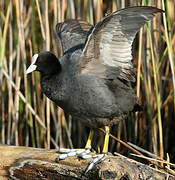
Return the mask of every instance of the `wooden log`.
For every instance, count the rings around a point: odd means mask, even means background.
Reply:
[[[115,179],[125,180],[149,179],[153,179],[164,180],[168,177],[171,179],[175,179],[173,176],[167,174],[135,161],[120,155],[119,156],[107,155],[105,160],[95,166],[95,168],[86,174],[83,173],[88,164],[90,160],[79,160],[75,157],[71,157],[56,163],[55,160],[58,155],[57,150],[49,150],[37,148],[24,147],[18,146],[10,146],[0,145],[0,180],[14,179],[27,180],[31,180],[48,179],[46,180],[55,179],[93,179]]]

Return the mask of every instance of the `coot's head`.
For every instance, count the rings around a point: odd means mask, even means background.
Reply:
[[[34,71],[38,71],[41,72],[42,75],[50,75],[48,76],[59,73],[61,70],[61,64],[60,64],[58,59],[53,53],[46,51],[47,52],[43,52],[39,54],[35,54],[32,58],[32,62],[30,66],[28,68],[26,72],[26,74],[30,73]]]

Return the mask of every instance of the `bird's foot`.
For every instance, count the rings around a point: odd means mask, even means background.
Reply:
[[[60,156],[56,158],[56,162],[58,162],[58,161],[66,159],[67,157],[78,156],[79,158],[86,159],[93,157],[88,154],[93,151],[89,150],[91,149],[72,149],[60,148],[58,152],[62,154]]]
[[[92,159],[89,163],[85,170],[85,174],[87,173],[94,168],[95,165],[101,162],[105,159],[105,155],[107,154],[97,154],[95,155],[89,154],[93,151],[90,149],[72,149],[60,148],[58,152],[62,154],[60,156],[56,158],[56,162],[60,162],[58,161],[63,160],[69,157],[76,156],[81,159]]]

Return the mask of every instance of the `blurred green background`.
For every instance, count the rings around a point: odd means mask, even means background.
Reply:
[[[96,24],[104,15],[125,7],[140,5],[145,5],[157,7],[166,11],[164,16],[159,14],[138,33],[134,42],[133,47],[134,64],[137,70],[137,82],[136,91],[139,98],[139,102],[143,107],[143,112],[130,115],[127,120],[121,122],[112,128],[111,133],[124,141],[133,143],[167,160],[167,152],[170,157],[170,161],[175,162],[175,79],[175,67],[174,63],[175,47],[175,0],[147,0],[143,1],[139,0],[52,0],[1,0],[0,3],[0,144],[6,144],[48,148],[69,147],[84,147],[89,133],[89,128],[85,127],[82,123],[70,117],[70,115],[64,114],[63,110],[57,107],[44,96],[41,90],[39,73],[33,73],[27,77],[25,73],[26,69],[31,62],[32,55],[42,51],[49,50],[61,57],[61,52],[58,39],[55,34],[55,26],[58,22],[62,22],[66,19],[74,18],[87,21],[91,24]],[[119,152],[127,155],[130,151],[126,148],[113,140],[110,140],[109,152]],[[96,147],[103,145],[103,134],[97,131],[98,137],[94,141]]]

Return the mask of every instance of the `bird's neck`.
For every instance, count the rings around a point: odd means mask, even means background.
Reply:
[[[61,79],[60,81],[57,75],[54,75],[50,76],[41,74],[41,87],[44,94],[50,99],[55,102],[55,100],[60,101],[62,100],[63,93],[62,91],[63,87],[62,89],[62,84]]]

